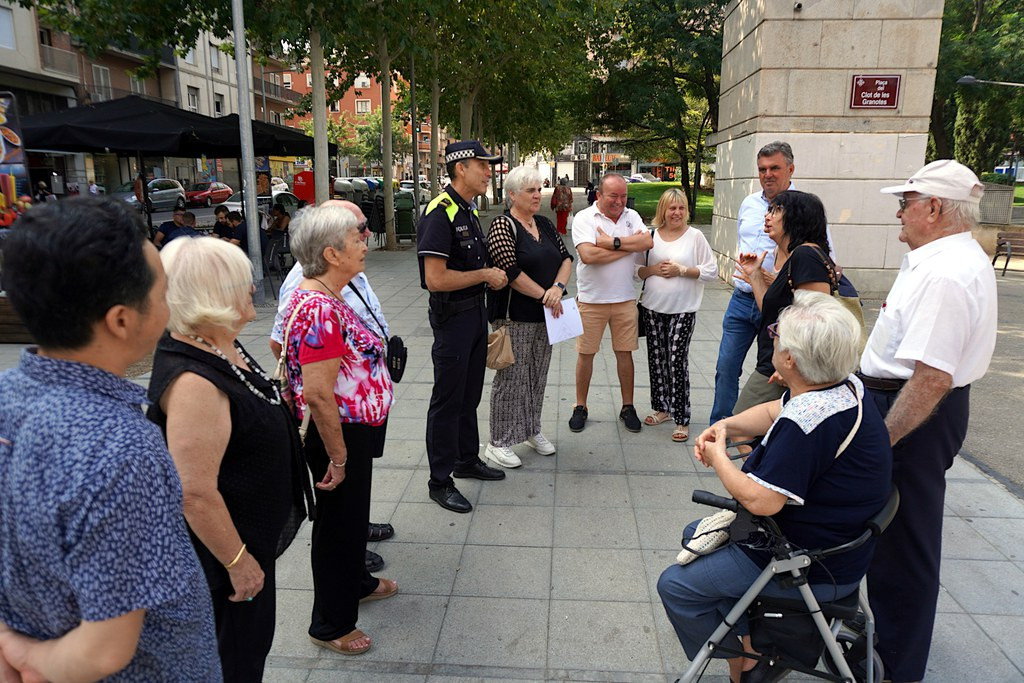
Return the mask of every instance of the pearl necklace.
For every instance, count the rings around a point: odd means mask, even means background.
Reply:
[[[251,392],[271,405],[277,406],[281,404],[282,399],[278,388],[240,346],[236,348],[242,358],[249,366],[251,371],[270,383],[273,393],[273,397],[268,397],[247,380],[242,371],[233,363],[227,357],[219,348],[197,335],[189,335],[189,338],[202,345],[206,346],[227,363],[237,377]]]

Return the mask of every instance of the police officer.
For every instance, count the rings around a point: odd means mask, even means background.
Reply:
[[[501,156],[490,156],[478,141],[459,141],[447,145],[445,151],[446,169],[452,183],[428,204],[417,230],[418,254],[422,288],[429,290],[429,319],[434,335],[432,354],[435,379],[427,416],[426,441],[430,473],[430,498],[446,509],[462,513],[472,511],[472,504],[456,489],[452,477],[491,480],[505,479],[504,471],[486,466],[478,457],[479,439],[476,412],[482,393],[487,345],[487,318],[484,300],[485,285],[498,290],[508,284],[504,270],[488,266],[486,245],[473,198],[486,193],[492,174],[491,164],[501,162]]]

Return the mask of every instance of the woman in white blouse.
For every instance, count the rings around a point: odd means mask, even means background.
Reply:
[[[690,414],[688,350],[695,323],[696,312],[701,304],[705,282],[713,282],[717,276],[717,268],[709,242],[700,231],[688,226],[688,204],[686,196],[679,188],[666,190],[659,201],[654,221],[654,246],[650,251],[637,253],[638,275],[645,283],[640,305],[644,310],[653,413],[645,418],[646,425],[653,426],[672,419],[676,425],[671,440],[682,443],[688,439]]]

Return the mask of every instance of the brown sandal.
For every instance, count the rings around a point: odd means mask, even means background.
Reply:
[[[656,426],[668,420],[672,417],[669,413],[658,411],[647,416],[644,420],[645,424],[649,426]]]
[[[368,638],[365,633],[357,629],[346,635],[334,640],[328,641],[318,639],[310,636],[310,640],[316,645],[343,655],[356,655],[363,654],[371,648],[372,644],[361,647],[352,647],[350,644],[355,641],[364,638]]]
[[[363,603],[390,598],[398,593],[398,583],[392,580],[384,578],[380,578],[378,588],[368,595],[360,599],[360,603]],[[384,590],[379,590],[382,586]]]
[[[674,431],[672,435],[672,440],[678,443],[687,442],[689,435],[688,425],[678,425]]]

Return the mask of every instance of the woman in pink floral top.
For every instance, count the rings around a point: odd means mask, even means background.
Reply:
[[[356,627],[359,602],[390,597],[399,591],[396,581],[374,578],[364,567],[369,517],[372,458],[382,453],[388,413],[393,400],[393,387],[386,365],[386,353],[380,330],[369,329],[344,301],[339,293],[364,267],[367,248],[361,229],[351,211],[334,203],[304,210],[290,224],[292,253],[303,266],[304,279],[292,296],[285,317],[284,349],[289,384],[297,418],[311,417],[305,443],[307,461],[316,479],[316,518],[313,528],[311,558],[314,583],[314,602],[309,635],[314,644],[344,655],[361,654],[370,648],[372,640]]]

